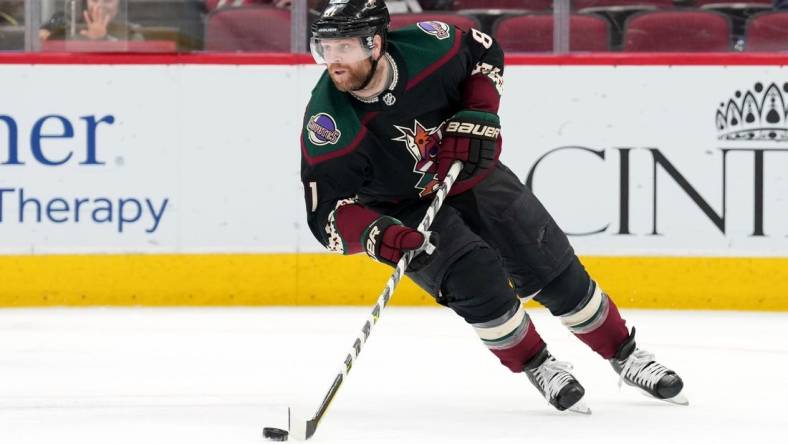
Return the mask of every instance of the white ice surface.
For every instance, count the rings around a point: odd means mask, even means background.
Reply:
[[[312,441],[322,443],[573,443],[698,443],[788,443],[788,313],[623,311],[628,321],[638,327],[638,343],[681,374],[691,406],[675,406],[649,399],[630,388],[617,389],[617,377],[607,364],[575,339],[544,310],[529,311],[556,357],[571,361],[587,392],[586,401],[594,413],[589,417],[553,411],[523,376],[509,373],[480,343],[472,329],[447,309],[387,308]],[[208,444],[263,443],[262,426],[287,427],[287,405],[301,406],[311,414],[329,386],[369,311],[365,308],[244,308],[236,309],[84,309],[0,310],[0,444],[121,444],[125,443]]]

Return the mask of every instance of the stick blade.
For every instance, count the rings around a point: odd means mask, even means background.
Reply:
[[[288,410],[289,436],[293,439],[299,441],[305,441],[311,438],[314,434],[316,430],[317,420],[306,420],[296,414],[293,409],[289,407]]]

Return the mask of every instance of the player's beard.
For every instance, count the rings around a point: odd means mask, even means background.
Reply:
[[[367,58],[363,60],[352,64],[344,64],[334,63],[328,65],[328,69],[329,75],[337,89],[344,92],[356,91],[360,89],[366,80],[372,68],[371,58]],[[335,75],[334,70],[337,69],[345,70],[345,72],[339,75]]]

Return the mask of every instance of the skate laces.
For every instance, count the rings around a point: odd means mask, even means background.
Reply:
[[[543,394],[548,401],[555,398],[559,392],[563,387],[574,379],[570,372],[573,368],[570,363],[556,360],[552,357],[550,357],[538,367],[532,370],[532,374],[543,390]]]
[[[625,361],[620,373],[619,384],[619,388],[627,380],[639,386],[652,390],[663,376],[669,372],[669,369],[656,362],[652,353],[638,349],[637,348]]]

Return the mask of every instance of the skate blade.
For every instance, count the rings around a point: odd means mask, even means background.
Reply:
[[[682,392],[671,398],[662,399],[654,396],[644,390],[638,388],[639,392],[648,398],[666,402],[677,405],[688,406],[689,402]]]
[[[664,399],[664,401],[674,404],[685,406],[689,406],[689,402],[685,395],[681,392],[672,398]]]
[[[574,413],[575,413],[587,415],[591,415],[591,410],[583,401],[579,401],[573,405],[566,410],[573,412]]]

